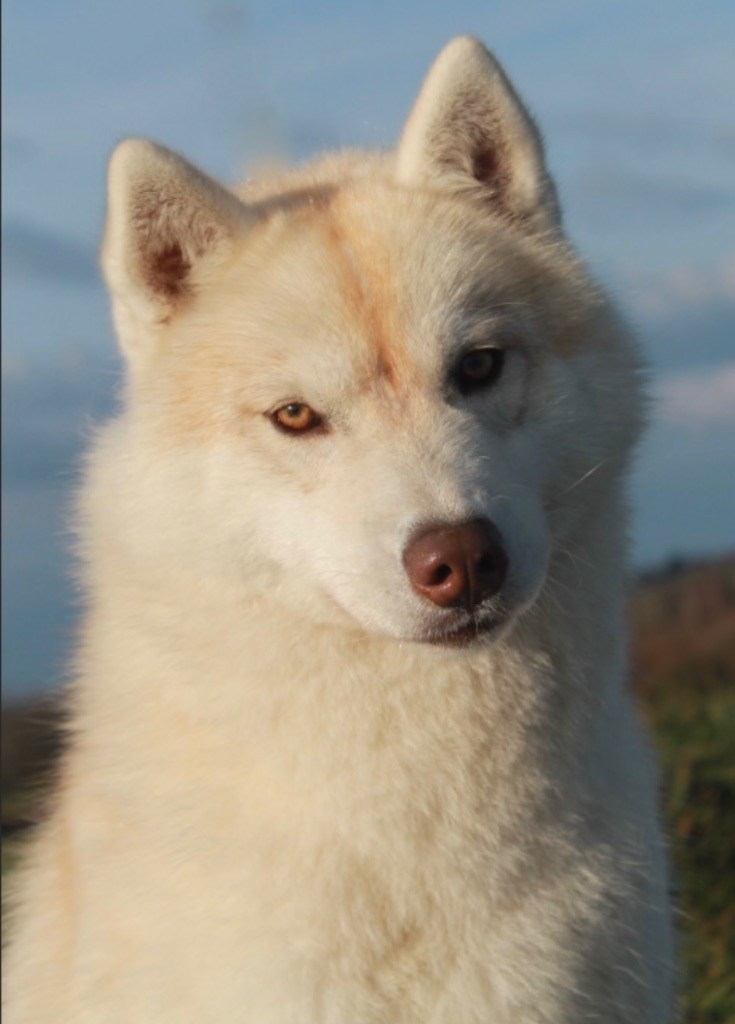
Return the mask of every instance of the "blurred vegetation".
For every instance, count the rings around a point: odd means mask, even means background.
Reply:
[[[687,1024],[735,1024],[735,556],[706,566],[676,567],[643,580],[631,602],[632,650],[635,686],[659,751],[663,774],[664,809],[669,825],[676,881],[682,967],[681,989]]]
[[[735,556],[702,565],[676,563],[640,579],[630,601],[633,683],[659,752],[663,778],[663,802],[671,839],[679,915],[682,996],[685,1024],[735,1024]],[[36,817],[37,796],[60,749],[60,717],[52,702],[4,709],[2,731],[2,773],[3,871],[11,870],[14,862],[13,837]]]

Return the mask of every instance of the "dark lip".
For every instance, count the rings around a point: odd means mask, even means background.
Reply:
[[[473,621],[468,622],[456,629],[442,632],[432,633],[422,638],[423,642],[438,646],[460,647],[469,646],[486,636],[497,628],[501,622],[500,617],[477,622]]]

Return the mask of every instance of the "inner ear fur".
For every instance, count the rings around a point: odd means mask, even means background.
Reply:
[[[108,176],[108,212],[101,262],[112,297],[114,314],[122,347],[127,353],[144,344],[143,335],[170,321],[186,301],[202,288],[228,258],[250,218],[246,207],[231,193],[170,150],[143,140],[128,140],[120,144],[111,157]]]
[[[555,190],[546,169],[542,140],[537,127],[516,93],[500,65],[481,43],[469,37],[459,37],[443,49],[430,69],[409,117],[397,150],[396,173],[399,180],[409,185],[423,183],[473,196],[522,226],[547,231],[559,227],[560,219]]]

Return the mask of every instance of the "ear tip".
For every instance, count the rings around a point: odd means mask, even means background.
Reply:
[[[462,52],[468,52],[487,51],[484,45],[478,38],[468,34],[463,34],[454,37],[446,43],[441,52],[454,52],[458,54]]]
[[[130,137],[122,140],[115,146],[111,154],[110,163],[124,165],[139,161],[157,155],[163,148],[147,139],[138,137]]]
[[[123,140],[116,145],[110,156],[108,164],[108,181],[111,186],[128,181],[166,163],[170,163],[174,155],[164,147],[147,139],[132,137]]]
[[[498,63],[485,45],[476,37],[469,35],[461,35],[453,38],[444,46],[437,56],[435,64],[452,65],[458,63],[470,63],[475,64],[479,63],[485,66],[489,64],[494,66]]]

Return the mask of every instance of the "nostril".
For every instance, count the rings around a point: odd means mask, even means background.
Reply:
[[[495,568],[493,559],[490,554],[483,554],[477,562],[477,571],[482,574],[490,572]]]
[[[447,580],[452,575],[452,568],[446,564],[441,564],[434,571],[431,579],[428,583],[435,585],[439,585]]]

